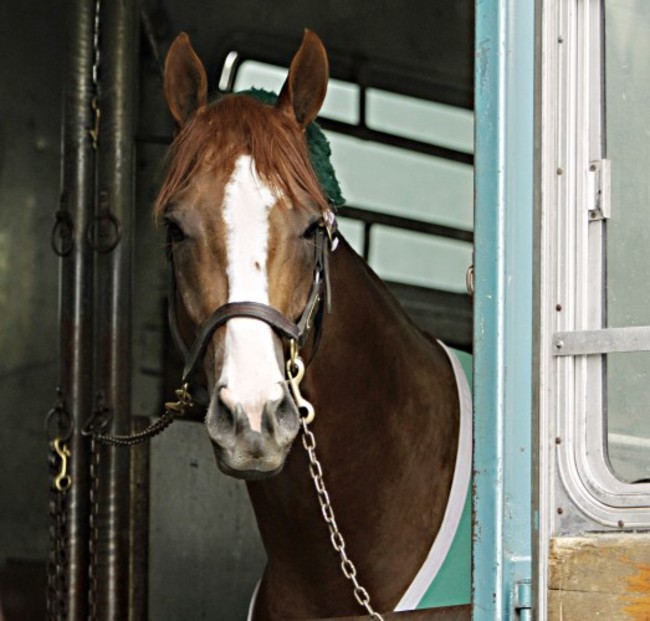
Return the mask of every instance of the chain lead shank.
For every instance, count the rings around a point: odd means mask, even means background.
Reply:
[[[337,525],[334,510],[324,481],[322,466],[316,455],[316,440],[314,435],[308,427],[315,417],[315,408],[302,396],[299,386],[304,376],[305,370],[304,362],[299,354],[298,343],[294,340],[290,340],[290,355],[286,365],[287,376],[290,389],[301,416],[300,420],[303,433],[302,442],[309,459],[309,472],[314,484],[323,517],[329,529],[331,542],[334,549],[340,556],[340,567],[344,577],[352,582],[354,596],[359,605],[365,608],[373,621],[384,621],[382,616],[373,609],[368,591],[359,583],[356,567],[347,554],[345,540]]]
[[[361,585],[358,579],[356,567],[347,554],[345,540],[337,524],[332,504],[324,481],[322,466],[316,455],[316,440],[314,434],[308,429],[308,423],[305,418],[301,418],[301,422],[303,434],[302,443],[308,455],[310,464],[309,469],[317,494],[323,517],[329,529],[331,542],[334,549],[340,556],[340,567],[344,577],[352,582],[354,596],[359,605],[363,607],[373,621],[384,621],[382,616],[372,608],[369,592]]]

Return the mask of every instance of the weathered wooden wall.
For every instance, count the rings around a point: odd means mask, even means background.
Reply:
[[[582,621],[596,619],[607,621],[650,621],[650,534],[600,534],[574,538],[557,538],[552,541],[550,551],[549,585],[548,598],[549,610],[548,621]]]

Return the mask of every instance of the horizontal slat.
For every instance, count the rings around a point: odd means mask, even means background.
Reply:
[[[568,356],[625,352],[650,351],[650,326],[612,328],[589,331],[559,332],[555,333],[553,339],[553,350],[555,356]]]
[[[456,228],[425,221],[371,210],[363,207],[353,206],[346,203],[339,212],[340,216],[373,225],[382,225],[395,228],[428,234],[434,236],[466,242],[472,243],[474,236],[473,231],[465,229]]]

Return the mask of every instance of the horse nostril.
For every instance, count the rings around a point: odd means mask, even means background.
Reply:
[[[223,426],[237,434],[250,427],[248,418],[242,404],[236,401],[226,386],[218,390],[217,416]]]
[[[235,417],[236,407],[227,400],[223,398],[221,390],[218,394],[217,409],[217,419],[222,427],[235,429]]]
[[[278,426],[285,427],[290,424],[292,417],[298,416],[298,412],[293,401],[290,397],[286,396],[280,402],[276,411],[276,419]]]
[[[264,431],[281,442],[291,441],[296,434],[299,428],[299,414],[295,404],[289,393],[285,389],[283,396],[279,399],[266,402],[262,419],[262,423]]]
[[[234,401],[230,393],[225,387],[218,390],[216,398],[209,408],[206,418],[206,423],[209,435],[212,440],[217,443],[224,446],[232,445],[238,435],[240,435],[250,428],[250,424],[247,416],[241,404]]]
[[[273,401],[267,401],[264,407],[262,418],[262,427],[263,431],[270,435],[274,434],[277,424],[277,417],[280,400],[275,400]]]
[[[241,404],[237,404],[234,414],[234,424],[235,434],[238,435],[250,429],[251,427],[249,419]]]

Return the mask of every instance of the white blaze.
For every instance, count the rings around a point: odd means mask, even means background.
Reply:
[[[223,213],[226,226],[229,295],[228,302],[253,301],[269,305],[267,273],[266,269],[268,248],[269,214],[278,197],[260,179],[250,156],[242,154],[237,161],[232,177],[226,187]],[[274,351],[273,335],[271,327],[259,320],[246,318],[233,318],[226,325],[224,363],[221,377],[217,385],[226,385],[220,396],[231,409],[240,403],[248,416],[252,430],[261,430],[261,419],[264,406],[267,401],[281,399],[283,392],[280,383],[283,379]]]

